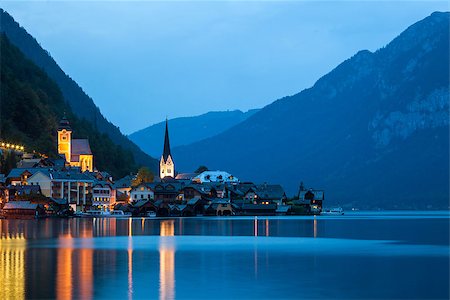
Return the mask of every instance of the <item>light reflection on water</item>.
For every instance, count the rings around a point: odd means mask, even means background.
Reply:
[[[305,217],[289,218],[278,217],[154,219],[92,219],[0,220],[0,299],[47,298],[69,299],[74,298],[126,298],[130,299],[151,298],[169,299],[180,298],[231,298],[235,297],[256,298],[263,297],[298,298],[299,288],[305,297],[371,298],[448,297],[448,229],[449,221],[448,214],[432,214],[422,218],[415,213],[400,216],[352,215],[340,218]],[[420,281],[426,289],[410,283]]]
[[[162,299],[174,299],[175,295],[175,248],[173,244],[173,239],[169,237],[174,237],[174,220],[164,220],[161,222],[160,241],[159,245],[160,267],[159,275],[160,279],[159,281],[160,285],[159,290],[160,291],[159,298]]]
[[[0,299],[25,299],[25,258],[26,240],[23,234],[10,234],[1,232],[0,241],[0,282],[1,286],[0,291]]]

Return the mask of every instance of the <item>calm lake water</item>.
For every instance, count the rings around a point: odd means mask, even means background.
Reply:
[[[145,218],[121,219],[76,219],[0,220],[0,299],[15,298],[116,298],[125,299],[158,298],[162,299],[183,298],[247,298],[406,298],[449,298],[449,212],[400,212],[378,213],[357,212],[343,216],[293,217],[256,217],[153,219]]]

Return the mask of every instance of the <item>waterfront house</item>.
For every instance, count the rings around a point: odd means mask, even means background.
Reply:
[[[6,203],[2,209],[2,216],[6,218],[34,218],[39,216],[43,216],[45,213],[44,209],[41,205],[29,202],[30,201],[12,201],[7,203]]]
[[[233,210],[234,210],[232,205],[229,201],[220,199],[214,199],[216,200],[212,200],[210,204],[206,207],[204,214],[210,216],[229,216],[233,214]]]
[[[155,198],[154,185],[150,183],[142,183],[130,189],[130,201],[135,202],[135,201],[144,200],[154,200]]]
[[[298,197],[300,202],[302,202],[310,205],[311,211],[313,213],[320,213],[322,210],[324,198],[324,191],[322,190],[316,190],[311,188],[309,189],[304,189],[302,184],[299,191]]]
[[[10,201],[19,200],[26,200],[28,201],[33,199],[34,198],[40,198],[42,195],[41,189],[39,185],[12,185],[14,186],[9,186],[9,199]]]
[[[248,190],[254,186],[254,184],[250,182],[246,182],[242,183],[236,184],[226,186],[228,196],[232,201],[236,200],[240,200],[244,199],[244,195],[248,192]]]
[[[291,214],[291,206],[289,205],[277,205],[276,211],[276,215],[286,215]]]
[[[139,200],[135,203],[132,205],[133,213],[134,216],[145,216],[150,212],[154,212],[156,213],[158,209],[152,201],[148,199],[142,199],[144,200]]]
[[[70,168],[59,171],[51,169],[46,169],[42,168],[28,179],[28,183],[35,185],[39,185],[44,196],[59,199],[66,199],[74,211],[82,211],[90,208],[92,204],[92,188],[94,180],[87,172],[81,173],[78,168]]]
[[[190,207],[190,211],[191,210],[193,215],[199,215],[204,213],[204,205],[206,204],[205,201],[202,197],[197,196],[187,201],[187,206]]]
[[[113,187],[113,184],[109,181],[94,181],[92,189],[92,207],[97,209],[106,210],[112,209],[116,202],[116,191]]]
[[[131,175],[128,175],[114,182],[114,187],[116,190],[116,194],[119,202],[119,196],[120,194],[123,200],[126,196],[126,198],[131,201],[130,198],[130,192],[132,188],[132,181],[133,181],[135,177]]]
[[[277,204],[252,204],[244,203],[241,207],[241,211],[242,215],[249,215],[253,216],[262,215],[275,215],[276,213],[277,208]]]
[[[244,195],[244,199],[254,204],[272,204],[274,203],[278,205],[282,205],[287,200],[286,194],[283,189],[281,185],[277,184],[269,184],[265,183],[263,184],[257,185],[250,187]]]
[[[187,201],[194,198],[198,198],[207,197],[208,193],[203,189],[201,185],[196,184],[193,184],[182,187],[177,196],[177,199],[182,200],[187,200]]]
[[[165,202],[172,202],[176,200],[179,193],[182,188],[182,184],[175,181],[173,182],[165,182],[153,183],[152,186],[154,190],[154,199],[157,200],[161,200]]]

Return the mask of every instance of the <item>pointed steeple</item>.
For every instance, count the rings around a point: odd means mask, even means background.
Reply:
[[[165,137],[164,140],[163,161],[164,159],[165,163],[170,155],[171,157],[170,145],[169,138],[168,125],[168,121],[166,117]]]
[[[69,122],[66,116],[66,113],[64,112],[63,118],[60,120],[58,128],[58,131],[65,129],[66,130],[71,131],[71,127]]]

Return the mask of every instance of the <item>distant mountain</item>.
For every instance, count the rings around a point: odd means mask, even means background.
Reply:
[[[295,95],[281,99],[267,106],[240,124],[214,137],[186,146],[175,148],[172,152],[178,171],[192,171],[199,165],[206,165],[211,169],[225,169],[242,179],[252,180],[257,182],[268,181],[283,184],[291,194],[295,193],[300,182],[304,181],[305,185],[326,189],[326,205],[345,204],[361,207],[408,208],[449,208],[449,13],[437,12],[411,26],[385,47],[375,52],[361,51],[341,64],[316,82],[314,86]]]
[[[186,145],[211,137],[220,133],[245,120],[259,110],[254,109],[244,113],[241,110],[209,112],[198,116],[188,117],[182,117],[169,120],[169,128],[172,147]],[[164,136],[165,122],[160,122],[131,134],[127,136],[143,150],[150,155],[154,157],[161,157]]]
[[[156,172],[158,168],[158,161],[150,157],[141,150],[125,136],[120,132],[119,128],[108,121],[102,114],[91,98],[82,90],[80,86],[66,74],[58,65],[46,50],[44,50],[34,38],[30,35],[6,12],[0,8],[0,32],[5,33],[9,40],[25,54],[25,56],[42,69],[57,83],[62,93],[65,100],[69,104],[76,116],[80,118],[88,121],[101,132],[106,134],[111,138],[114,143],[132,151],[135,161],[140,165],[144,165],[148,166]]]
[[[56,134],[59,121],[66,112],[74,132],[74,138],[89,138],[91,148],[94,154],[94,164],[100,170],[108,171],[112,175],[116,177],[125,176],[136,169],[132,153],[113,143],[109,137],[96,130],[89,122],[79,119],[73,114],[69,105],[65,102],[62,94],[56,83],[41,69],[23,55],[19,49],[10,43],[6,35],[0,33],[0,71],[1,75],[0,94],[0,136],[3,141],[24,145],[29,152],[34,150],[55,157],[57,156],[57,139]],[[5,167],[0,159],[1,168],[5,173]]]

